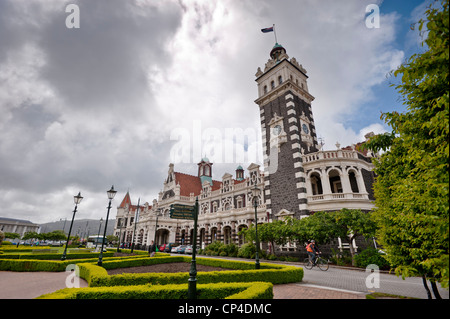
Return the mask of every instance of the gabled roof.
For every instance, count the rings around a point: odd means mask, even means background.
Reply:
[[[127,192],[124,198],[119,206],[121,208],[125,208],[128,203],[129,207],[131,207],[131,201],[130,197],[129,192]]]

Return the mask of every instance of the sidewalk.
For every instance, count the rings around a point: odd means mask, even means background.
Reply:
[[[317,286],[299,283],[289,283],[291,284],[274,285],[273,288],[274,295],[274,299],[366,299],[366,293],[354,292],[331,288],[319,287]]]
[[[69,275],[69,272],[22,272],[0,271],[0,299],[33,299],[45,294],[53,292],[60,289],[66,288],[66,280]],[[79,277],[80,287],[87,287],[88,285],[86,281],[80,278]]]

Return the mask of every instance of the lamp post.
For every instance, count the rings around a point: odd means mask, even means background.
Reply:
[[[74,196],[74,200],[75,206],[71,222],[67,239],[65,247],[65,249],[61,258],[61,259],[63,262],[66,258],[67,249],[73,224],[74,218],[77,211],[77,205],[81,202],[83,198],[79,191],[78,195]]]
[[[156,214],[155,231],[154,238],[155,252],[156,254],[156,249],[157,245],[156,241],[157,237],[158,218],[160,216],[161,212],[161,208],[159,208],[156,210]]]
[[[96,240],[95,250],[96,249],[97,249],[98,242],[98,238],[100,234],[102,222],[103,222],[103,220],[101,217],[100,222],[98,233]]]
[[[139,215],[140,199],[139,197],[138,202],[137,209],[135,213],[134,222],[133,220],[134,226],[132,236],[131,253],[133,253],[135,245],[135,235],[137,223]]]
[[[114,190],[114,186],[113,185],[109,191],[107,191],[107,195],[109,200],[109,204],[107,208],[107,215],[105,223],[104,231],[104,235],[102,239],[102,244],[100,253],[98,261],[98,266],[102,266],[102,262],[103,254],[104,243],[106,236],[107,227],[110,209],[111,207],[111,202],[117,192],[117,191]]]
[[[255,210],[255,226],[256,246],[255,265],[255,269],[260,269],[259,256],[259,242],[257,228],[258,221],[257,216],[258,198],[261,192],[261,191],[257,186],[255,180],[255,183],[254,188],[251,189],[253,197],[253,202]]]

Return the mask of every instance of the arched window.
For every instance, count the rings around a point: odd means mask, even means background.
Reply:
[[[329,176],[330,186],[332,193],[343,193],[343,191],[340,177],[340,173],[338,170],[334,169],[332,169],[328,174]]]
[[[275,87],[275,82],[273,81],[271,81],[271,89],[274,89]]]
[[[282,82],[282,77],[281,74],[278,78],[279,85],[281,85],[283,81]]]
[[[323,190],[321,180],[319,173],[315,172],[313,173],[312,173],[310,177],[311,187],[314,196],[315,195],[319,195],[323,194]]]
[[[263,89],[263,93],[266,94],[267,92],[267,86],[265,85]]]
[[[353,193],[359,193],[358,183],[357,182],[356,175],[354,171],[349,171],[348,175],[349,177],[350,185]]]

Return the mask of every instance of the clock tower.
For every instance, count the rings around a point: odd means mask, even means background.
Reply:
[[[270,58],[266,64],[263,71],[259,67],[255,76],[258,87],[258,97],[255,102],[259,106],[261,123],[264,161],[265,185],[264,189],[267,209],[274,220],[284,216],[292,216],[299,219],[304,215],[308,215],[305,178],[306,178],[302,163],[302,155],[318,151],[319,149],[311,105],[314,98],[308,91],[306,70],[299,64],[295,58],[289,58],[284,47],[277,43],[270,52]]]

